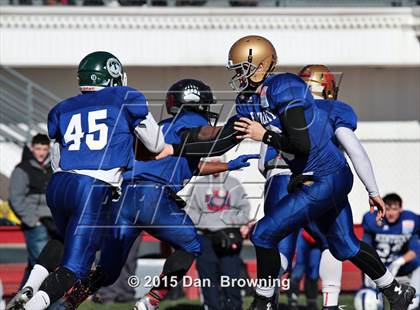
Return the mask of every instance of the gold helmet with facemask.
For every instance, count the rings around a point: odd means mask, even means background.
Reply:
[[[310,87],[312,94],[316,97],[327,99],[337,99],[338,93],[338,84],[334,75],[334,73],[329,70],[329,68],[324,65],[307,65],[298,73],[299,77],[305,81]]]
[[[229,52],[227,69],[231,70],[235,70],[236,74],[231,78],[230,85],[235,91],[240,92],[249,88],[257,88],[274,69],[277,62],[277,57],[275,49],[271,42],[265,38],[260,36],[252,35],[241,38],[232,45]]]

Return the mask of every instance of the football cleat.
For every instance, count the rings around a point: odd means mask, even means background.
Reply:
[[[88,276],[81,281],[78,281],[69,292],[65,296],[63,304],[62,302],[63,309],[77,309],[88,297],[92,295],[97,291],[98,291],[105,276],[103,269],[99,265],[95,270],[91,271]]]
[[[274,296],[269,298],[255,294],[254,300],[248,310],[272,310],[276,309],[274,301]]]
[[[391,307],[390,310],[407,310],[409,306],[412,302],[416,294],[416,290],[412,287],[408,285],[403,284],[399,284],[396,280],[389,286],[379,290],[384,294],[388,301]]]
[[[18,292],[15,296],[6,306],[6,310],[20,310],[24,309],[24,305],[33,297],[33,291],[32,287],[27,286],[29,287],[25,287]]]
[[[139,300],[139,302],[138,300],[134,306],[133,310],[158,310],[159,308],[159,301],[151,296],[147,295],[146,295]]]

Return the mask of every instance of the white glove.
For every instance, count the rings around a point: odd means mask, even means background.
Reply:
[[[404,258],[403,257],[399,257],[399,258],[392,262],[388,267],[388,269],[390,272],[394,277],[396,276],[398,272],[401,267],[402,266],[406,263]]]

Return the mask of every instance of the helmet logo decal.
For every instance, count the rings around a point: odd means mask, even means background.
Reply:
[[[122,74],[122,66],[119,61],[115,58],[109,58],[107,61],[106,67],[109,74],[114,78],[120,77]]]
[[[252,63],[252,57],[253,59],[252,54],[252,50],[250,47],[248,57],[248,62],[251,63]]]
[[[189,84],[185,89],[183,95],[183,100],[186,102],[200,102],[200,92],[198,88],[194,85]]]
[[[93,73],[90,77],[93,82],[95,82],[97,80],[97,76],[94,74]]]

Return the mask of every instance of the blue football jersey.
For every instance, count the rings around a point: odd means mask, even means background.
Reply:
[[[260,95],[256,93],[250,94],[242,94],[237,96],[235,106],[238,117],[245,117],[261,123],[266,128],[280,133],[280,122],[278,118],[267,106],[263,107],[260,100]],[[280,155],[278,150],[277,150],[271,146],[267,146],[264,150],[264,154],[260,153],[262,164],[259,161],[259,169],[264,175],[266,169],[271,169],[276,167],[280,167],[283,169],[287,168],[287,165]]]
[[[297,156],[293,154],[282,152],[282,158],[284,158],[293,173],[310,173],[316,176],[329,175],[346,164],[345,158],[341,152],[334,143],[334,132],[327,110],[318,108],[306,83],[297,76],[290,73],[273,75],[262,84],[259,98],[260,114],[259,119],[253,118],[260,122],[268,129],[279,132],[283,129],[279,117],[287,108],[298,107],[303,107],[308,128],[308,132],[311,144],[310,153],[308,157]]]
[[[62,170],[106,170],[128,166],[133,148],[133,130],[145,118],[148,113],[147,101],[143,94],[130,87],[119,86],[106,88],[100,91],[81,94],[67,99],[56,105],[50,112],[48,116],[48,136],[60,144],[60,160],[59,165]]]
[[[388,265],[399,257],[403,255],[409,250],[413,250],[419,255],[419,249],[418,238],[420,225],[418,215],[410,211],[403,210],[400,216],[396,223],[390,224],[384,219],[383,225],[378,225],[376,221],[376,212],[372,214],[368,213],[365,214],[362,223],[364,231],[364,241],[370,244],[375,248],[384,264]],[[419,257],[416,260],[418,266]]]
[[[197,157],[184,157],[170,156],[161,160],[141,161],[134,160],[131,169],[124,173],[123,177],[125,181],[130,181],[136,179],[154,181],[163,184],[168,185],[173,191],[177,192],[181,190],[184,186],[192,177],[201,159]],[[204,126],[209,124],[207,119],[203,115],[192,112],[183,112],[172,118],[167,119],[160,122],[166,143],[171,144],[176,144],[181,142],[180,134],[186,129]]]
[[[315,100],[316,106],[320,109],[328,113],[329,118],[331,125],[335,131],[337,128],[342,127],[348,128],[354,131],[357,129],[357,120],[358,122],[357,116],[351,106],[341,101],[337,100]]]

